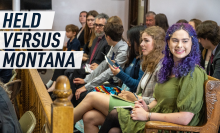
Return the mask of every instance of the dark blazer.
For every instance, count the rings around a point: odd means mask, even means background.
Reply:
[[[12,69],[0,69],[0,80],[4,83],[10,82],[8,81],[11,79],[12,75]]]
[[[22,133],[22,131],[16,115],[15,111],[11,102],[7,94],[3,88],[1,86],[0,89],[0,132],[3,133]]]
[[[204,69],[205,67],[205,62],[208,50],[207,49],[203,49],[203,52],[202,50],[200,60],[200,64]]]
[[[220,79],[220,44],[218,44],[216,49],[212,64],[210,63],[211,59],[210,60],[208,64],[207,72],[208,76],[210,71],[210,76],[214,77],[218,79]]]
[[[88,45],[89,47],[89,42],[91,41],[88,41],[84,46],[83,50],[85,54],[89,55],[89,53],[91,49],[91,46],[89,49]]]
[[[103,36],[99,43],[95,53],[91,62],[92,63],[90,64],[95,63],[99,64],[105,59],[103,53],[102,55],[102,51],[106,56],[110,49],[110,47],[107,42],[105,38],[105,36]],[[93,43],[91,47],[91,49],[88,56],[89,56],[89,58],[87,62],[88,63],[90,62],[90,58],[92,54],[92,53],[97,41],[98,41],[98,37],[96,37],[93,41]]]
[[[84,42],[84,28],[83,30],[79,36],[78,39],[81,45],[80,44],[80,48],[84,48],[85,43]],[[82,28],[82,27],[78,30],[80,31]]]

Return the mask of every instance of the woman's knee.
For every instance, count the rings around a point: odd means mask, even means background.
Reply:
[[[97,117],[93,111],[90,111],[86,112],[83,116],[83,122],[86,123],[95,124],[95,118]]]
[[[87,94],[85,98],[90,99],[94,99],[94,98],[97,94],[97,92],[91,92]]]
[[[111,128],[108,133],[121,133],[121,129],[116,127],[112,128]]]

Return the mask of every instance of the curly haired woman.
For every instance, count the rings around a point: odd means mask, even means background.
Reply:
[[[154,88],[155,85],[157,81],[157,76],[156,76],[161,66],[160,60],[163,58],[162,50],[163,52],[165,45],[165,33],[163,29],[157,26],[153,26],[144,30],[141,34],[141,41],[142,39],[140,46],[143,54],[142,69],[145,72],[140,81],[136,92],[139,96],[138,97],[148,103],[148,104],[154,100],[153,96]],[[134,106],[134,102],[130,102],[123,100],[118,99],[109,95],[97,92],[90,92],[84,99],[74,110],[74,122],[76,122],[83,118],[84,124],[84,129],[85,133],[90,132],[95,133],[99,131],[98,125],[102,125],[105,120],[105,118],[108,114],[113,108],[115,106]],[[130,92],[130,93],[126,91],[122,94],[123,99],[130,100],[129,98],[134,97],[134,94]],[[128,97],[124,96],[127,95]],[[137,100],[136,97],[135,100]]]
[[[164,53],[165,55],[162,61],[162,67],[159,72],[159,80],[158,84],[156,84],[153,96],[154,96],[155,100],[148,105],[142,100],[136,101],[135,106],[132,110],[131,115],[129,110],[118,108],[117,110],[113,110],[107,117],[105,122],[100,130],[100,133],[122,132],[125,133],[143,133],[144,131],[146,121],[160,121],[173,123],[183,125],[198,126],[203,124],[205,120],[205,116],[204,114],[205,110],[204,101],[204,82],[207,78],[206,72],[199,66],[200,56],[199,44],[194,29],[189,24],[183,23],[179,23],[171,26],[168,30],[166,34],[166,45]]]

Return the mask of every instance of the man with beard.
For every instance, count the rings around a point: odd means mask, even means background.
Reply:
[[[88,55],[89,58],[85,64],[82,64],[81,69],[75,70],[74,71],[71,75],[69,79],[70,79],[71,88],[73,92],[72,94],[74,95],[76,90],[81,87],[84,85],[78,85],[73,83],[73,79],[78,78],[85,78],[85,76],[90,73],[87,73],[85,70],[86,64],[89,64],[91,70],[95,70],[104,59],[105,59],[103,53],[107,55],[110,49],[110,47],[107,42],[105,37],[104,28],[105,24],[106,24],[109,17],[106,14],[102,13],[98,15],[97,15],[95,19],[94,28],[95,28],[94,30],[96,37],[93,41],[93,43],[90,51]],[[78,103],[85,97],[83,96],[78,100],[72,100],[74,107],[78,105]],[[73,99],[75,99],[74,97]],[[85,94],[86,96],[86,93]]]
[[[102,85],[103,83],[107,81],[112,85],[116,86],[118,82],[119,79],[114,76],[108,64],[105,60],[100,63],[100,64],[92,73],[88,75],[84,78],[76,78],[72,81],[72,79],[70,82],[74,82],[74,84],[80,84],[82,87],[76,90],[73,90],[73,96],[72,100],[79,103],[83,100],[87,93],[93,90],[94,87]],[[125,41],[122,40],[122,36],[124,29],[122,24],[109,22],[105,25],[104,29],[106,41],[107,41],[109,46],[111,46],[111,49],[110,49],[108,54],[107,55],[108,58],[117,62],[120,67],[123,68],[125,63],[127,59],[127,55],[128,45]]]
[[[96,38],[93,40],[93,44],[91,48],[91,52],[89,54],[90,59],[86,62],[92,65],[91,66],[90,68],[93,70],[95,70],[98,66],[104,59],[103,53],[107,54],[110,48],[110,47],[107,42],[105,38],[104,27],[104,26],[107,22],[108,18],[109,18],[107,14],[102,13],[96,16],[95,21],[94,25]]]

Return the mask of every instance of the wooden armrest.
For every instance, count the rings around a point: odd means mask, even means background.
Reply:
[[[200,126],[185,126],[171,123],[165,122],[153,121],[150,121],[146,122],[145,128],[146,132],[148,129],[152,129],[165,130],[180,131],[196,132],[200,132],[201,128]]]

